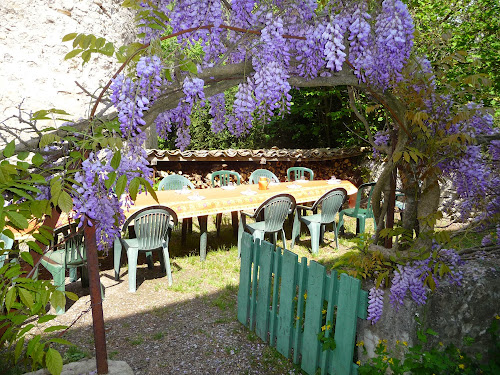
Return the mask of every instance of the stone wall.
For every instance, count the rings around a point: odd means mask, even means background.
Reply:
[[[22,101],[22,108],[27,111],[55,108],[65,110],[77,119],[85,116],[89,109],[89,98],[76,82],[92,93],[107,82],[119,65],[110,58],[103,56],[93,58],[82,67],[81,59],[63,60],[65,55],[72,49],[72,44],[68,42],[62,43],[62,36],[72,32],[85,33],[103,37],[119,46],[133,41],[134,33],[133,15],[131,11],[120,6],[123,0],[1,0],[0,5],[0,62],[0,122],[18,113],[17,107]],[[12,129],[19,126],[17,119],[10,119],[2,125]],[[23,132],[24,139],[30,135]]]
[[[500,259],[492,256],[487,258],[471,260],[463,267],[464,275],[462,286],[444,284],[430,295],[426,304],[419,307],[414,302],[407,299],[402,307],[398,311],[389,304],[389,291],[386,291],[384,301],[384,311],[381,319],[374,325],[367,321],[362,321],[358,326],[357,342],[363,341],[368,352],[365,356],[360,348],[358,354],[362,361],[369,357],[373,357],[375,348],[380,340],[386,340],[389,350],[398,353],[398,347],[395,340],[407,342],[409,346],[417,345],[417,330],[425,331],[429,328],[438,333],[436,337],[429,335],[428,347],[438,347],[440,342],[446,345],[453,344],[471,355],[482,353],[487,361],[488,350],[492,345],[491,335],[487,331],[496,315],[500,315]],[[474,342],[469,347],[463,343],[468,338],[473,338]],[[368,290],[372,285],[365,285],[363,289]],[[416,316],[421,324],[417,323]],[[399,345],[399,350],[404,346]]]

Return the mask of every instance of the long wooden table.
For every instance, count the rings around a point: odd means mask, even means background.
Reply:
[[[267,199],[277,194],[286,193],[293,195],[298,204],[315,201],[330,190],[339,187],[345,188],[349,197],[350,206],[355,200],[357,189],[350,181],[344,180],[334,184],[326,180],[312,180],[314,181],[285,182],[269,186],[267,190],[259,190],[257,185],[241,185],[235,186],[230,190],[222,188],[197,189],[191,190],[186,194],[170,190],[156,192],[160,204],[170,207],[177,213],[178,219],[192,218],[197,217],[200,225],[200,259],[205,261],[207,244],[207,230],[208,216],[214,214],[256,209]],[[139,194],[134,204],[126,214],[128,216],[142,208],[158,204],[150,194]],[[196,194],[204,198],[199,200],[191,200]],[[244,195],[249,192],[254,195]],[[291,186],[300,186],[292,189]]]

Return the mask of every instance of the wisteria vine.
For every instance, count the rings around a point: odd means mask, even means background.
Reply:
[[[461,267],[465,264],[455,250],[442,248],[435,243],[432,247],[430,255],[424,260],[408,262],[406,265],[398,265],[393,274],[391,281],[389,299],[390,303],[394,308],[399,309],[404,303],[405,298],[409,295],[414,302],[418,305],[423,305],[427,300],[428,293],[432,290],[429,286],[431,284],[437,288],[445,281],[453,285],[460,285],[463,278],[463,272]],[[372,287],[369,292],[368,320],[373,324],[377,323],[382,316],[384,303],[384,290],[382,286]],[[448,271],[441,274],[436,272],[436,267],[447,267]]]

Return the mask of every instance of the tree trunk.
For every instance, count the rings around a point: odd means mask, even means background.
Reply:
[[[418,202],[417,211],[417,216],[419,223],[420,233],[432,233],[434,230],[434,222],[432,215],[438,211],[440,198],[440,187],[437,176],[435,174],[431,174],[424,182],[422,193]]]

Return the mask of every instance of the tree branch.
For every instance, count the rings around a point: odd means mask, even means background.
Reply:
[[[354,92],[352,86],[347,86],[349,96],[349,100],[350,106],[356,116],[363,124],[367,133],[368,138],[368,142],[375,148],[377,148],[377,145],[375,145],[374,139],[369,126],[368,122],[364,116],[360,113],[356,105],[354,96]]]

